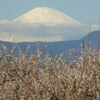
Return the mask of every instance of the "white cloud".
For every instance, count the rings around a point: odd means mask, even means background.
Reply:
[[[91,25],[91,31],[100,30],[100,25]]]
[[[65,25],[51,26],[46,26],[38,24],[30,24],[18,23],[6,20],[2,20],[4,21],[0,21],[0,40],[9,40],[9,36],[10,36],[14,37],[15,41],[19,42],[20,41],[45,41],[45,37],[46,39],[46,41],[56,41],[71,40],[79,39],[83,36],[84,36],[86,32],[87,35],[86,31],[86,27],[84,26],[71,26],[69,27]],[[12,40],[13,42],[13,39]]]
[[[6,24],[10,22],[9,20],[0,20],[0,24]]]

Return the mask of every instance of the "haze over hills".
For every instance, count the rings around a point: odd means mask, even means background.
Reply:
[[[29,50],[28,55],[29,55],[36,50],[36,44],[39,43],[40,47],[43,51],[43,52],[47,52],[45,51],[48,50],[50,54],[55,55],[53,56],[58,55],[63,52],[66,52],[66,50],[71,50],[69,49],[75,48],[77,53],[80,54],[81,44],[83,41],[87,44],[88,47],[88,41],[89,35],[87,35],[85,36],[79,40],[64,41],[56,42],[22,42],[17,44],[20,46],[21,50],[25,52],[27,49],[28,45],[30,45],[31,49]],[[91,40],[90,38],[91,43],[90,45],[93,50],[97,50],[98,48],[99,47],[100,47],[100,31],[93,31],[95,32],[91,32],[90,34]],[[0,41],[0,45],[6,45],[9,49],[9,51],[12,47],[14,43],[8,42]],[[18,55],[18,49],[16,49],[16,53],[17,51],[16,55]],[[44,46],[47,45],[47,47]],[[99,43],[98,42],[99,39]],[[99,46],[97,45],[99,44]]]

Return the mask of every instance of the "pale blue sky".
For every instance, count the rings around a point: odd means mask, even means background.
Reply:
[[[94,24],[98,24],[100,20],[100,0],[0,0],[0,20],[6,19],[11,20],[16,18],[17,17],[18,17],[23,14],[36,7],[42,7],[40,6],[54,8],[60,11],[61,11],[66,14],[78,21],[86,25],[89,25],[90,22]]]

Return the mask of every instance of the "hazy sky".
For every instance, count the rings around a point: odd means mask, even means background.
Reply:
[[[100,0],[0,0],[0,20],[2,20],[6,19],[11,20],[16,18],[27,12],[32,9],[36,7],[47,7],[54,8],[60,11],[61,11],[66,14],[83,24],[88,25],[89,25],[90,22],[94,24],[98,24],[100,21]]]

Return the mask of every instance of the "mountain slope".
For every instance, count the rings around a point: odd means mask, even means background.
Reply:
[[[86,44],[86,45],[91,47],[92,48],[98,49],[96,48],[100,47],[100,31],[94,31],[90,33],[82,38],[80,41],[84,41]]]
[[[81,40],[87,41],[89,38],[91,42],[97,42],[100,37],[100,31],[94,31],[90,33],[83,37]]]

